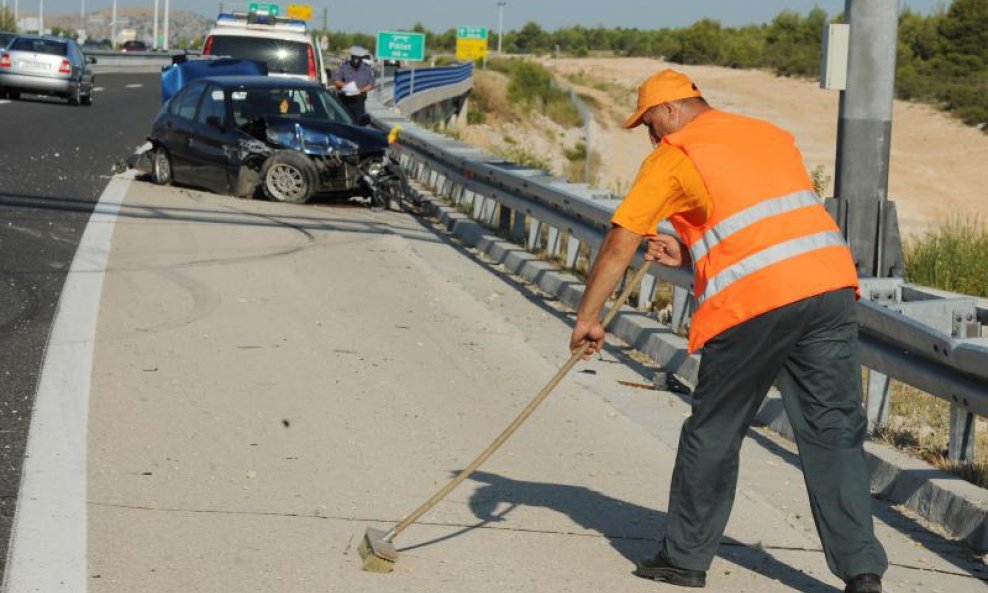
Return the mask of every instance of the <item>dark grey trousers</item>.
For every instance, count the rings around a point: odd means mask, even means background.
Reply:
[[[756,317],[715,337],[703,347],[697,390],[693,394],[692,415],[683,426],[672,478],[666,537],[661,549],[669,561],[681,568],[708,570],[719,545],[734,502],[742,440],[771,385],[778,380],[785,409],[794,429],[813,516],[830,570],[844,581],[863,573],[884,574],[888,558],[873,532],[868,470],[862,446],[866,425],[862,404],[861,379],[853,291],[845,288],[806,299]]]

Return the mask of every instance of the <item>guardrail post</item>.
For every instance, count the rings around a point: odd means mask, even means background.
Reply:
[[[580,247],[580,243],[574,236],[570,235],[568,238],[566,260],[566,267],[569,269],[575,269],[578,261]]]
[[[477,220],[481,220],[482,218],[483,208],[485,200],[484,196],[471,192],[472,204],[472,217]]]
[[[531,217],[527,243],[527,249],[530,251],[534,251],[541,242],[542,232],[542,223],[533,217]]]
[[[550,257],[557,255],[560,250],[560,233],[558,228],[550,225],[548,225],[547,234],[547,244],[546,251]]]
[[[948,453],[949,460],[963,462],[972,460],[974,456],[974,448],[976,424],[976,417],[959,406],[951,405]]]
[[[679,333],[687,323],[690,317],[691,295],[688,290],[675,285],[673,288],[673,294],[671,318],[671,329],[675,332]]]
[[[498,228],[502,236],[508,236],[511,230],[512,212],[510,208],[504,205],[500,205],[498,219]]]
[[[468,191],[464,185],[459,185],[454,191],[451,198],[454,204],[461,205],[465,200],[466,195]]]
[[[515,211],[514,213],[512,227],[512,238],[516,241],[520,242],[524,240],[526,235],[526,214],[520,211]]]
[[[890,378],[886,375],[873,369],[869,369],[868,376],[866,396],[867,430],[869,434],[874,434],[876,430],[886,425],[888,419],[890,404]]]
[[[655,295],[656,283],[655,277],[647,273],[643,278],[640,286],[637,301],[637,309],[640,311],[648,311],[651,307]]]

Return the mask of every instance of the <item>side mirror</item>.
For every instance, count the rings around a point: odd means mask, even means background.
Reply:
[[[93,65],[97,64],[97,58],[93,56],[87,56],[86,59],[86,63],[89,64],[93,64]]]
[[[206,124],[211,127],[222,130],[224,126],[221,118],[218,116],[212,115],[214,116],[207,116],[206,120]]]
[[[361,126],[366,126],[370,125],[372,121],[370,114],[364,113],[356,118],[356,123]]]

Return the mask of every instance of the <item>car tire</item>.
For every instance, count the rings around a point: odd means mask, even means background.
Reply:
[[[7,91],[6,96],[7,99],[12,100],[18,100],[20,97],[20,92],[16,91]]]
[[[262,170],[261,183],[265,196],[274,201],[293,203],[304,203],[315,193],[318,181],[318,174],[315,166],[309,158],[303,154],[293,151],[278,151],[267,159]]]
[[[74,90],[69,93],[68,100],[69,105],[75,106],[79,106],[82,102],[81,83],[76,85]]]
[[[81,104],[85,106],[92,106],[94,100],[94,96],[95,92],[94,90],[95,82],[90,87],[89,93],[82,96],[81,100]]]
[[[152,180],[155,184],[164,186],[171,185],[174,179],[173,175],[172,162],[166,149],[162,147],[157,147],[153,152],[151,174]]]

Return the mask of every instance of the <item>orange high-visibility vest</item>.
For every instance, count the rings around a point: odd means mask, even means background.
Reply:
[[[691,353],[722,332],[759,315],[809,297],[842,288],[859,286],[856,271],[848,246],[816,194],[792,135],[780,128],[760,120],[712,110],[702,113],[678,132],[664,137],[663,141],[681,149],[694,164],[708,190],[713,205],[712,213],[703,224],[690,223],[685,216],[675,215],[669,219],[692,255],[694,266],[694,294],[699,305],[691,323],[689,349]]]

